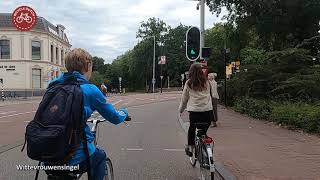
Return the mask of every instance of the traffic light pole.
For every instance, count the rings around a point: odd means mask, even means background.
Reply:
[[[152,79],[153,91],[152,91],[154,94],[155,90],[155,45],[156,41],[155,40],[155,36],[153,36],[154,40],[154,46],[153,61],[153,81]]]
[[[202,48],[203,48],[205,43],[204,39],[205,29],[205,0],[201,0],[200,3],[201,6],[200,11],[200,33],[201,31],[200,36],[201,36],[200,41],[200,59],[202,59]]]

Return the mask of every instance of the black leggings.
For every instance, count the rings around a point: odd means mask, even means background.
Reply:
[[[203,129],[206,133],[210,125],[211,121],[213,118],[213,110],[210,111],[200,112],[189,112],[190,126],[189,125],[188,136],[188,145],[195,145],[195,132],[196,128],[195,123],[208,123],[208,125],[204,127],[202,127],[202,131]]]

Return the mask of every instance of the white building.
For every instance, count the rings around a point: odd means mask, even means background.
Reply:
[[[42,17],[37,17],[37,23],[31,30],[22,32],[16,29],[12,23],[11,18],[11,14],[7,13],[0,13],[0,81],[3,80],[3,87],[7,95],[10,94],[15,94],[21,96],[42,95],[49,81],[58,76],[63,71],[65,71],[65,65],[64,58],[66,53],[70,51],[71,46],[65,33],[64,34],[65,27],[61,25],[55,26]]]

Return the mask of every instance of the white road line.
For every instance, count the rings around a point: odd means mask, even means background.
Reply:
[[[5,116],[1,116],[0,119],[3,118],[15,116],[26,114],[28,114],[36,112],[37,111],[30,111],[32,112],[28,112],[13,114]]]
[[[143,124],[145,122],[131,122],[134,124]]]
[[[6,123],[11,122],[13,121],[0,121],[0,123]]]
[[[29,123],[31,121],[24,121],[25,123]]]
[[[7,112],[1,112],[0,115],[3,114],[8,114],[16,112],[17,111],[9,111]]]
[[[115,105],[123,101],[121,100],[118,101],[114,103],[111,104],[114,105]]]
[[[144,149],[130,149],[128,148],[125,150],[130,151],[144,151]]]
[[[185,150],[183,149],[162,149],[165,151],[178,152],[183,152]]]
[[[136,100],[139,100],[144,101],[145,99],[140,98],[136,98]]]

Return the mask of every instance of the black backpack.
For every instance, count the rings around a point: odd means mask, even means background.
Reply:
[[[40,104],[33,120],[26,126],[25,143],[27,143],[27,156],[32,159],[43,162],[48,162],[56,164],[64,164],[70,160],[76,149],[78,149],[83,138],[86,145],[86,140],[84,132],[85,123],[83,117],[83,94],[80,88],[81,83],[76,81],[75,77],[71,77],[62,83],[57,82],[50,85],[43,98]],[[23,150],[25,145],[24,145],[22,149]]]

